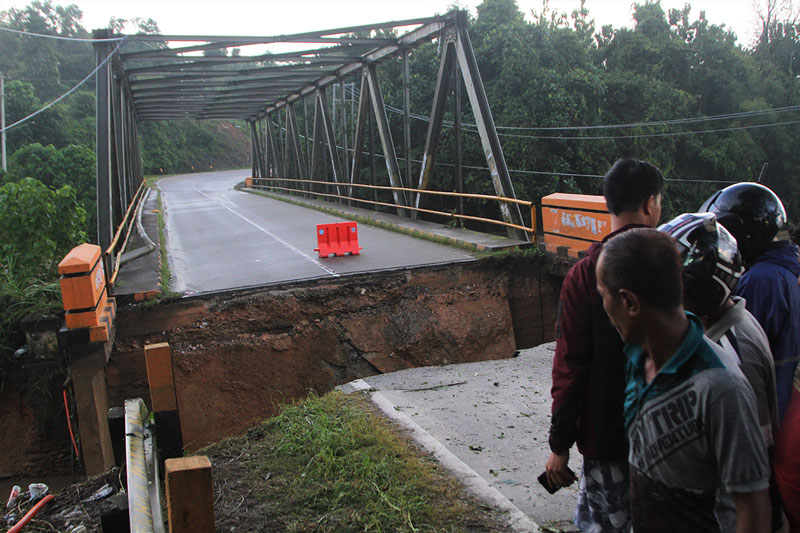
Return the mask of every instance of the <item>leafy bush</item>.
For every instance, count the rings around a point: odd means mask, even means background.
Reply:
[[[60,149],[50,145],[44,146],[39,143],[33,143],[16,150],[9,159],[9,171],[0,178],[0,184],[11,181],[16,182],[28,177],[35,178],[51,188],[58,189],[65,185],[71,186],[75,192],[79,204],[86,212],[85,224],[82,228],[91,236],[96,235],[96,162],[94,150],[81,145],[70,144]]]
[[[5,373],[11,360],[11,353],[24,342],[19,327],[20,320],[29,314],[61,307],[59,286],[57,280],[57,264],[72,247],[86,241],[86,234],[83,230],[86,214],[84,209],[77,204],[74,190],[69,185],[53,190],[34,178],[25,178],[17,183],[9,182],[0,187],[0,268],[0,375]]]
[[[55,278],[57,262],[74,246],[87,240],[87,235],[83,229],[86,216],[85,210],[77,204],[74,188],[66,185],[56,190],[50,188],[35,178],[25,178],[16,183],[10,182],[0,187],[0,235],[4,236],[0,242],[0,257],[7,258],[14,257],[18,265],[26,272],[46,278]]]

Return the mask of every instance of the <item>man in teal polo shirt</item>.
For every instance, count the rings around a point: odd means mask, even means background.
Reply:
[[[597,265],[597,283],[605,310],[627,345],[625,350],[628,357],[625,415],[629,444],[632,519],[634,531],[720,531],[720,525],[714,511],[717,492],[721,488],[732,494],[735,502],[737,531],[770,531],[770,503],[767,494],[769,471],[766,452],[756,416],[754,395],[730,354],[720,347],[705,340],[700,320],[683,309],[680,257],[673,238],[652,229],[632,229],[610,240],[605,245]]]

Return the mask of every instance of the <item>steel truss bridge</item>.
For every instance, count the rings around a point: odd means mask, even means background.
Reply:
[[[390,206],[401,216],[412,217],[427,210],[423,206],[427,194],[452,194],[434,189],[432,179],[451,83],[455,94],[456,197],[479,196],[496,202],[509,237],[528,241],[533,228],[525,226],[519,206],[531,203],[517,201],[468,33],[466,12],[454,11],[442,16],[269,37],[170,35],[129,35],[120,40],[108,30],[95,30],[96,43],[98,243],[105,252],[108,273],[117,266],[113,251],[130,219],[131,208],[141,196],[143,177],[139,145],[139,125],[145,121],[224,119],[249,122],[253,185],[261,187]],[[412,176],[410,163],[411,141],[409,119],[409,54],[415,47],[438,39],[440,61],[419,176]],[[465,195],[461,170],[461,77],[476,123],[496,196]],[[404,127],[405,173],[401,172],[378,74],[381,64],[399,57],[403,60]],[[375,124],[388,174],[388,185],[363,184],[364,148]],[[347,113],[331,114],[332,92],[339,88],[343,111],[346,78],[360,78],[360,90],[353,132],[348,139]],[[381,202],[365,200],[364,187],[391,191],[391,201]],[[242,55],[227,50],[247,48],[263,49],[265,45],[285,52]],[[461,201],[452,216],[469,219],[474,217],[464,214]],[[375,156],[374,146],[367,155]]]

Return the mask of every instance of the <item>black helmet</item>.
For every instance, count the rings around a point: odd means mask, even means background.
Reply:
[[[718,221],[736,238],[744,261],[748,264],[752,264],[774,238],[779,230],[786,224],[787,218],[785,209],[777,195],[765,186],[750,182],[734,184],[716,192],[701,206],[700,210],[715,213]]]
[[[659,230],[672,236],[677,241],[682,260],[683,268],[684,296],[689,310],[701,316],[709,314],[719,310],[735,289],[743,270],[742,259],[735,239],[723,226],[717,223],[714,213],[685,213],[660,226]]]

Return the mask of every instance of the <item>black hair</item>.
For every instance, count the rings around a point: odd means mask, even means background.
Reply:
[[[671,311],[682,304],[683,285],[680,255],[675,241],[670,235],[651,228],[636,228],[624,232],[614,237],[604,244],[601,257],[603,262],[602,281],[612,294],[616,294],[619,289],[628,289],[648,304],[663,311]]]
[[[636,212],[648,198],[662,193],[664,188],[664,179],[660,170],[652,164],[635,158],[624,158],[616,161],[609,171],[605,175],[603,185],[603,192],[609,212],[615,215],[625,212]]]

